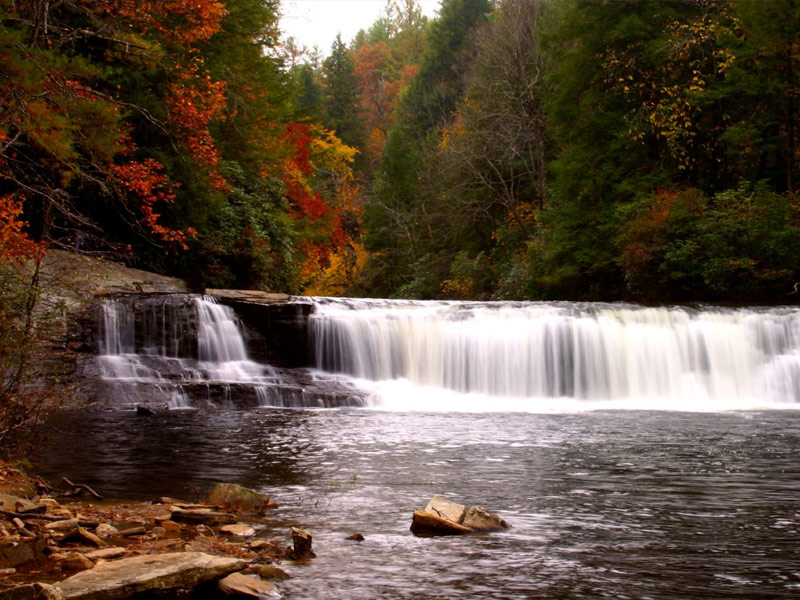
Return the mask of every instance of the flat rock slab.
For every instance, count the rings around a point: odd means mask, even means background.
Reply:
[[[130,597],[134,594],[158,590],[179,589],[191,589],[203,582],[221,578],[231,573],[244,569],[247,565],[246,561],[230,558],[218,557],[198,552],[179,552],[156,555],[139,556],[101,564],[90,570],[79,573],[61,582],[56,586],[64,592],[67,600],[118,600]]]
[[[232,524],[236,522],[236,517],[229,513],[214,511],[210,509],[181,509],[173,505],[170,519],[175,522],[180,521],[197,524],[200,523],[209,525]]]
[[[429,513],[436,515],[442,518],[453,522],[459,524],[463,522],[466,512],[466,506],[457,503],[435,494],[428,503],[424,510]]]
[[[472,532],[471,529],[460,524],[441,517],[426,510],[418,510],[413,512],[411,531],[417,535],[461,535]]]
[[[291,298],[288,294],[280,293],[272,293],[254,290],[209,289],[205,289],[205,294],[219,298],[264,304],[279,304],[288,302]]]

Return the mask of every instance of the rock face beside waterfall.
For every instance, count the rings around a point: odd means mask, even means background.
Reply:
[[[433,496],[424,510],[414,511],[410,530],[416,535],[425,536],[458,535],[479,532],[487,532],[507,529],[511,526],[497,515],[478,505],[473,506],[468,509],[463,505],[440,496]]]

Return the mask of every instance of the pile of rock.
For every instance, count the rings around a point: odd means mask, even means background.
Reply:
[[[202,503],[190,503],[170,498],[161,498],[149,503],[113,506],[96,504],[62,505],[53,498],[31,495],[27,498],[0,493],[0,600],[23,598],[49,598],[75,600],[110,600],[127,598],[135,594],[166,590],[199,589],[201,597],[234,596],[265,597],[280,595],[270,580],[287,579],[286,573],[271,563],[313,557],[311,533],[292,527],[293,545],[287,548],[273,541],[257,538],[258,523],[239,523],[239,517],[248,514],[256,516],[275,506],[271,500],[253,491],[234,484],[218,484]],[[40,582],[30,583],[34,576]]]
[[[434,495],[423,510],[414,511],[410,530],[416,535],[422,536],[441,535],[460,535],[469,533],[494,531],[507,529],[511,526],[497,515],[478,505],[472,506],[468,509],[464,506],[440,496]]]

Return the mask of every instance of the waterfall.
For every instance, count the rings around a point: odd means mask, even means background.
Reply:
[[[379,401],[397,408],[436,408],[451,401],[462,407],[475,400],[500,409],[524,409],[528,406],[602,406],[706,409],[773,405],[787,406],[800,401],[800,310],[794,308],[742,309],[666,307],[660,308],[607,304],[527,303],[471,303],[317,299],[310,323],[318,369],[350,375],[375,390]]]
[[[301,407],[360,406],[364,402],[350,385],[314,376],[304,371],[282,372],[249,358],[246,343],[233,309],[217,303],[213,298],[182,294],[151,295],[131,295],[107,298],[101,303],[98,366],[101,377],[119,404],[176,409],[193,408],[197,403],[230,406]]]

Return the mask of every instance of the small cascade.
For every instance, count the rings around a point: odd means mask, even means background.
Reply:
[[[515,410],[599,406],[606,407],[705,410],[800,404],[800,310],[793,308],[755,309],[728,309],[654,308],[629,305],[546,303],[471,303],[317,299],[310,326],[319,370],[350,375],[375,391],[380,403],[396,409]]]
[[[311,376],[304,372],[279,371],[249,358],[244,338],[231,308],[217,303],[213,298],[178,294],[152,296],[129,295],[106,299],[102,304],[100,350],[97,361],[101,377],[109,386],[114,397],[129,406],[141,405],[159,408],[184,409],[206,404],[234,406],[288,407],[362,405],[357,393],[342,393],[343,386],[333,393],[314,385]]]

